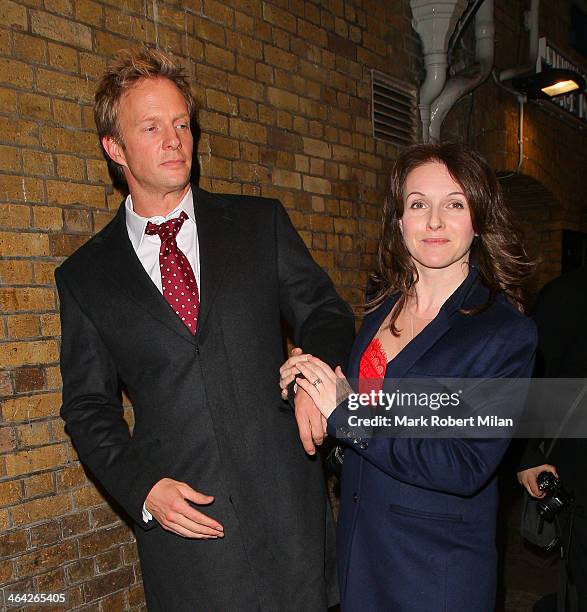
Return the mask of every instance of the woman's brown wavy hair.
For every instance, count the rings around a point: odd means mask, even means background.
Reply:
[[[475,314],[486,308],[501,291],[520,311],[524,310],[524,286],[535,266],[528,256],[509,209],[506,205],[495,173],[482,157],[461,143],[444,143],[440,144],[418,144],[405,149],[400,155],[392,169],[390,189],[383,208],[383,223],[378,252],[378,268],[371,278],[370,295],[365,306],[367,313],[376,308],[391,294],[399,291],[401,295],[391,318],[390,329],[396,336],[399,332],[394,323],[418,279],[418,273],[403,239],[399,223],[404,211],[404,188],[408,174],[414,169],[431,162],[437,162],[445,165],[450,175],[461,187],[469,205],[474,232],[479,235],[473,239],[471,254],[479,271],[480,280],[490,291],[488,302],[479,308],[467,311],[466,314]]]

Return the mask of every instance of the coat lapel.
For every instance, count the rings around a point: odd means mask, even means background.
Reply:
[[[99,235],[94,239],[95,253],[95,262],[112,282],[117,285],[118,289],[132,299],[138,307],[144,310],[162,324],[188,341],[194,343],[194,337],[173,310],[152,281],[140,262],[131,244],[126,227],[124,201],[116,216],[108,227],[109,231]]]
[[[450,328],[449,317],[441,309],[435,319],[428,324],[414,339],[407,344],[404,348],[392,361],[388,363],[386,377],[401,378],[405,376],[418,361],[422,357],[423,357]]]
[[[236,225],[221,196],[211,194],[194,186],[193,188],[194,204],[198,235],[200,260],[200,267],[201,301],[197,336],[205,326],[214,301],[218,293],[228,260],[236,242]]]
[[[392,361],[388,363],[386,377],[401,378],[406,376],[414,366],[429,350],[433,350],[434,345],[448,332],[456,320],[460,311],[464,306],[474,288],[477,284],[478,274],[476,266],[471,263],[469,274],[461,284],[446,301],[441,308],[436,318],[401,351]]]
[[[471,264],[470,271],[467,277],[447,300],[440,310],[436,318],[419,334],[392,360],[387,365],[386,378],[401,378],[407,375],[416,363],[449,331],[459,312],[470,299],[475,288],[479,286],[477,282],[478,272],[475,265]],[[356,340],[350,360],[349,374],[351,378],[358,378],[360,361],[365,350],[384,320],[398,299],[399,294],[394,294],[385,300],[377,310],[366,317]],[[472,305],[478,305],[484,302],[476,295]],[[488,291],[483,290],[484,298]]]
[[[367,347],[380,327],[384,319],[389,313],[399,297],[399,294],[393,294],[384,300],[384,302],[374,311],[365,316],[359,332],[354,343],[351,354],[349,358],[349,369],[348,376],[356,380],[359,376],[359,368],[361,359]]]
[[[213,302],[217,294],[228,259],[235,242],[234,224],[221,197],[210,194],[192,185],[199,245],[200,265],[200,289],[201,299],[197,333],[194,337],[173,310],[151,280],[139,260],[129,239],[126,225],[124,201],[120,207],[117,214],[105,232],[95,237],[94,244],[96,248],[95,261],[113,283],[139,306],[164,325],[191,343],[196,343],[201,330],[205,325]]]

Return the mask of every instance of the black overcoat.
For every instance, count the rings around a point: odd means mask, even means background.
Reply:
[[[535,376],[542,378],[585,378],[587,374],[587,320],[585,316],[587,309],[587,267],[581,267],[551,281],[539,293],[533,314],[538,328],[539,344]],[[569,436],[569,430],[562,432],[561,438],[556,442],[549,458],[544,455],[540,439],[529,440],[519,466],[518,471],[548,463],[555,465],[564,487],[573,492],[575,499],[575,508],[583,507],[582,515],[587,515],[587,488],[585,474],[587,467],[587,443],[584,438]],[[579,424],[585,418],[576,413]],[[549,448],[551,440],[546,440],[544,447]],[[568,426],[572,432],[573,420]],[[563,406],[556,406],[560,413]]]
[[[147,601],[150,610],[322,610],[336,601],[332,522],[319,459],[307,457],[300,443],[294,415],[280,397],[277,372],[284,358],[281,318],[291,325],[295,344],[335,365],[345,363],[354,331],[352,312],[336,293],[328,277],[312,259],[279,202],[261,198],[210,194],[194,186],[193,192],[200,252],[201,306],[196,336],[192,336],[150,279],[133,250],[126,229],[124,203],[113,221],[64,262],[55,274],[61,303],[63,400],[61,412],[81,460],[134,521]],[[146,526],[141,517],[142,505],[151,487],[164,476],[182,481],[216,499],[205,511],[224,525],[225,538],[216,540],[189,540],[165,531],[154,520]],[[123,418],[119,391],[121,384],[127,389],[134,409],[135,425],[131,436]]]

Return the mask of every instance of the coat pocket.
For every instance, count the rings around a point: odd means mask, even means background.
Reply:
[[[413,518],[435,521],[458,523],[463,521],[463,515],[459,514],[430,512],[408,508],[394,504],[390,504],[388,507],[390,513]]]

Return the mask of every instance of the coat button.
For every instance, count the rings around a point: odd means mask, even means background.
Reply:
[[[362,450],[366,450],[368,447],[368,443],[363,441],[364,442],[360,442],[359,447]]]
[[[358,500],[358,495],[355,491],[352,498],[354,503],[356,503]]]
[[[195,352],[198,356],[200,353],[200,351],[199,346],[196,346],[195,348]]]

